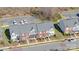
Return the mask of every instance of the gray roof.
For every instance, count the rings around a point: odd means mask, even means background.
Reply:
[[[19,35],[23,33],[28,33],[33,29],[35,29],[36,31],[34,32],[37,32],[36,27],[36,24],[22,24],[24,25],[20,24],[22,25],[14,25],[10,26],[9,30],[10,28],[10,34],[13,32]]]
[[[69,26],[67,27],[72,27],[76,24],[78,24],[79,25],[78,19],[76,18],[77,19],[73,19],[63,20],[66,27]]]
[[[38,32],[41,32],[49,30],[52,28],[54,28],[54,26],[52,22],[43,22],[45,23],[41,23],[37,24],[38,30]]]
[[[54,28],[54,26],[52,22],[46,22],[44,23],[40,23],[36,24],[32,23],[26,24],[15,25],[11,25],[9,28],[10,32],[10,34],[13,32],[19,35],[23,33],[30,33],[30,32],[33,28],[35,31],[35,33],[42,31],[45,31],[50,29],[51,27]]]
[[[63,28],[60,28],[64,31],[66,27],[74,27],[75,24],[78,24],[79,26],[79,23],[78,18],[72,18],[70,19],[65,19],[60,21],[60,23],[62,23],[60,26],[60,27],[63,26]]]

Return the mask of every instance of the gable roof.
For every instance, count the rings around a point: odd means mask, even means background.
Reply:
[[[41,23],[37,24],[38,30],[38,32],[41,32],[51,30],[49,29],[54,28],[54,24],[51,22],[43,22],[45,23]]]
[[[20,24],[22,25],[16,25],[10,26],[9,30],[10,28],[10,34],[13,32],[17,34],[18,35],[22,34],[23,33],[29,33],[33,30],[31,29],[35,29],[35,32],[37,32],[36,28],[36,24],[22,24],[24,25]]]
[[[73,27],[77,24],[78,26],[79,24],[78,18],[71,18],[69,19],[65,19],[60,21],[60,23],[62,23],[61,27],[62,26],[64,26],[64,29],[61,29],[64,31],[66,27]]]
[[[36,24],[32,23],[27,24],[15,25],[11,25],[9,28],[10,32],[10,36],[12,32],[16,33],[18,36],[22,34],[23,33],[29,33],[35,30],[35,32],[36,34],[41,31],[41,32],[44,31],[49,30],[51,27],[54,28],[54,26],[52,22],[43,22],[45,23],[40,23]]]
[[[76,24],[78,24],[79,25],[78,19],[76,18],[71,18],[73,19],[63,20],[63,21],[65,25],[65,27],[69,26],[67,27],[72,27]]]

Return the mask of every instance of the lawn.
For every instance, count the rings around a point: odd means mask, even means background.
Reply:
[[[52,36],[50,37],[52,41],[53,40],[63,40],[64,38],[63,34],[57,30],[55,30],[56,36]]]
[[[64,39],[64,35],[60,32],[57,30],[56,31],[56,35],[57,39]]]
[[[11,45],[9,43],[9,39],[7,37],[5,33],[5,30],[8,28],[2,28],[3,30],[3,36],[4,46],[6,46]],[[8,34],[8,33],[7,32],[7,34]]]

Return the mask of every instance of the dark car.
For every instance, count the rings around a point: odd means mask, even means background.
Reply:
[[[71,42],[75,42],[77,40],[72,38],[70,39],[65,39],[65,41]]]
[[[77,40],[75,39],[68,39],[69,42],[75,42]]]

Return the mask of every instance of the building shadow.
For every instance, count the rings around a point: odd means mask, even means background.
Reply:
[[[10,42],[10,34],[9,29],[6,29],[5,32],[5,36],[6,34],[7,39],[9,39],[9,44]]]
[[[58,25],[59,24],[54,24],[55,28],[64,35],[63,31],[61,29]]]

